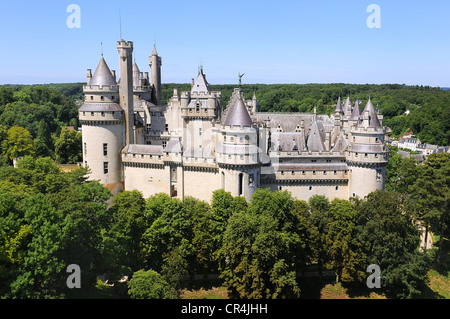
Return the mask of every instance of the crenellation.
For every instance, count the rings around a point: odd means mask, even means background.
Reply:
[[[90,68],[87,73],[87,84],[83,86],[85,101],[78,113],[83,132],[84,151],[83,156],[84,164],[91,168],[90,179],[97,179],[117,191],[138,189],[146,197],[163,191],[176,199],[193,196],[210,202],[213,190],[223,188],[234,196],[243,196],[249,201],[256,187],[268,187],[272,190],[289,190],[295,198],[306,200],[313,195],[325,195],[331,199],[336,198],[363,197],[375,190],[384,188],[386,167],[390,152],[384,144],[385,129],[382,125],[382,116],[375,111],[370,99],[361,114],[352,111],[352,103],[348,97],[343,108],[339,98],[336,112],[331,116],[313,113],[275,113],[259,112],[256,94],[247,101],[240,88],[235,88],[225,110],[222,104],[222,93],[210,90],[203,67],[199,68],[197,79],[193,79],[191,90],[179,92],[176,88],[167,105],[160,105],[162,59],[154,48],[149,60],[150,72],[140,72],[136,63],[132,66],[133,41],[117,41],[121,76],[119,85],[114,71],[110,71],[102,57],[93,76]]]

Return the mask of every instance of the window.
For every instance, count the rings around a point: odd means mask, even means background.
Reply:
[[[108,174],[108,162],[104,162],[103,168],[104,170],[104,174]]]
[[[315,163],[317,160],[311,160],[311,162]]]
[[[199,128],[199,136],[203,135],[202,134],[202,128]]]
[[[168,124],[165,124],[165,130],[167,133],[168,129],[169,131]]]
[[[243,193],[243,175],[241,172],[238,177],[238,194],[240,197]]]
[[[103,146],[103,152],[104,156],[107,156],[108,154],[108,147],[107,143],[104,143]]]
[[[92,101],[94,97],[92,96],[90,96],[90,98]]]
[[[88,144],[84,143],[84,154],[87,155],[87,145]]]
[[[309,190],[311,191],[312,190],[312,186],[309,186]]]
[[[377,169],[376,172],[376,180],[377,182],[381,182],[382,180],[382,174],[381,169]]]
[[[162,141],[162,145],[164,149],[167,145],[167,141]]]
[[[101,96],[101,101],[104,101],[104,96]]]
[[[335,190],[338,190],[338,186],[337,187],[336,185]]]

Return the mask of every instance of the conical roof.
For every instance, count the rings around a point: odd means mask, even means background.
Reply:
[[[250,117],[247,109],[242,99],[238,98],[234,105],[229,112],[225,122],[224,125],[227,126],[248,126],[246,127],[252,126],[252,121]]]
[[[156,51],[156,46],[154,43],[154,47],[152,52],[152,56],[158,56],[157,49]]]
[[[135,61],[133,64],[132,74],[133,76],[133,87],[137,87],[140,86],[140,71]]]
[[[342,113],[343,111],[342,105],[341,102],[341,97],[339,96],[335,111],[336,112]]]
[[[350,120],[354,120],[354,121],[358,120],[361,114],[361,113],[359,105],[359,100],[356,100],[355,105],[351,114],[350,119]]]
[[[100,61],[95,71],[93,76],[90,81],[89,85],[92,86],[96,85],[101,86],[108,86],[117,85],[116,81],[109,68],[106,62],[102,56]]]
[[[349,96],[348,96],[344,104],[343,111],[345,116],[348,116],[350,114],[351,110],[351,101]]]
[[[368,113],[368,127],[371,127],[376,128],[381,127],[381,125],[377,116],[370,98],[369,99],[367,103],[367,104],[362,113],[362,117],[364,118],[367,111]]]

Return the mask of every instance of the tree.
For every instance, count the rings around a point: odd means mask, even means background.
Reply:
[[[139,191],[135,190],[131,191],[125,191],[114,196],[112,205],[109,211],[111,217],[110,226],[102,235],[102,252],[108,261],[105,263],[109,265],[108,278],[112,281],[118,281],[124,276],[131,276],[133,272],[141,268],[143,264],[143,257],[141,247],[141,243],[142,237],[149,225],[145,216],[145,200]]]
[[[334,199],[331,203],[329,208],[330,222],[326,236],[326,244],[329,249],[329,253],[332,266],[336,269],[336,281],[338,282],[340,277],[344,281],[349,281],[351,277],[348,274],[347,267],[350,262],[351,252],[351,242],[356,220],[356,213],[352,204],[348,200]]]
[[[450,153],[441,153],[439,154],[431,154],[428,158],[424,165],[419,167],[419,173],[414,183],[410,188],[411,196],[413,200],[412,203],[418,218],[425,222],[427,231],[429,224],[433,232],[440,233],[439,251],[437,257],[440,263],[442,242],[445,232],[448,227],[447,213],[448,211],[448,203],[450,196]]]
[[[39,123],[38,127],[37,136],[34,142],[35,147],[37,156],[45,157],[50,156],[50,158],[53,154],[53,141],[52,141],[50,129],[47,123],[42,119]]]
[[[132,299],[172,299],[175,297],[170,286],[168,284],[162,277],[160,274],[153,270],[143,271],[145,270],[139,270],[133,274],[131,279],[128,283],[128,293]]]
[[[327,244],[326,235],[327,235],[330,222],[329,211],[329,199],[322,195],[313,195],[309,200],[309,204],[311,211],[311,220],[312,226],[310,230],[310,236],[312,239],[312,250],[314,259],[317,261],[319,273],[322,279],[322,272],[324,267],[329,260],[329,250]]]
[[[76,164],[82,160],[82,146],[81,148],[82,140],[81,133],[74,130],[70,130],[64,127],[61,131],[60,135],[55,144],[55,154],[57,162],[63,164]]]
[[[27,129],[17,126],[13,126],[8,130],[7,137],[7,153],[10,160],[27,155],[34,155],[35,152],[32,138],[30,133]]]
[[[369,194],[365,201],[361,201],[355,206],[358,218],[355,229],[355,240],[362,243],[362,250],[367,259],[367,265],[376,264],[381,268],[381,290],[389,296],[399,298],[411,298],[418,295],[423,289],[430,264],[430,253],[420,253],[418,249],[420,241],[419,233],[409,212],[404,210],[398,193],[386,191],[376,191]]]
[[[272,192],[268,189],[257,189],[253,195],[250,205],[246,212],[236,212],[229,218],[226,230],[223,237],[223,244],[219,255],[221,259],[221,277],[231,292],[232,297],[247,298],[278,298],[299,297],[300,291],[296,279],[296,258],[294,254],[302,244],[299,236],[295,233],[296,215],[291,213],[293,200],[288,192]]]

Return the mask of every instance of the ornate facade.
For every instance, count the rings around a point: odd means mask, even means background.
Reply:
[[[201,67],[190,91],[178,93],[176,89],[166,105],[161,105],[161,72],[162,60],[155,47],[149,59],[150,73],[143,73],[132,60],[133,43],[122,40],[117,43],[119,55],[119,80],[102,57],[93,75],[88,68],[87,83],[84,87],[85,101],[79,110],[83,136],[83,164],[91,169],[90,179],[99,181],[115,193],[125,190],[140,190],[145,197],[162,192],[181,199],[188,195],[210,202],[213,191],[222,188],[236,196],[242,196],[249,200],[257,187],[290,191],[294,197],[305,200],[316,194],[345,199],[355,196],[363,197],[378,189],[384,189],[386,168],[389,152],[384,143],[385,130],[382,124],[382,116],[375,111],[370,98],[361,112],[358,100],[353,104],[349,97],[342,103],[339,97],[333,116],[305,113],[264,113],[258,111],[258,102],[255,95],[247,100],[239,88],[235,89],[225,110],[222,106],[221,92],[212,92]]]

